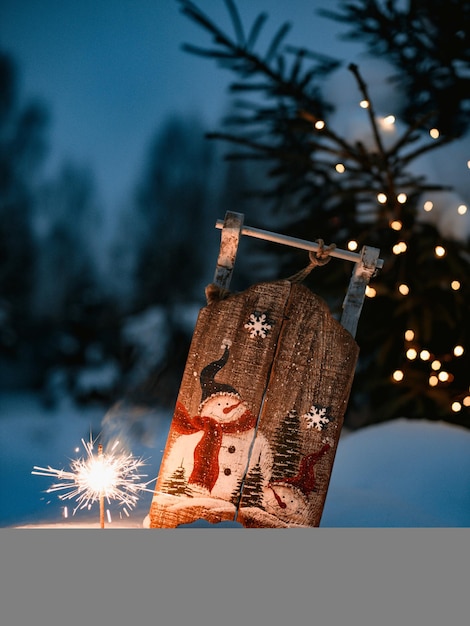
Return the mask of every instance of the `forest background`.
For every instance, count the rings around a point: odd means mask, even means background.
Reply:
[[[386,263],[366,301],[358,335],[361,358],[345,423],[350,429],[403,416],[446,421],[469,427],[468,359],[469,177],[468,125],[470,117],[468,10],[465,2],[406,2],[298,3],[292,13],[320,31],[326,23],[337,38],[352,33],[357,54],[337,59],[334,50],[298,42],[283,21],[255,17],[271,7],[244,3],[181,2],[164,2],[158,18],[192,25],[186,42],[200,49],[180,50],[184,41],[174,34],[163,44],[185,64],[197,65],[225,98],[225,114],[206,120],[195,111],[189,86],[171,115],[159,120],[141,147],[140,165],[120,162],[120,169],[137,172],[126,193],[105,208],[91,160],[68,158],[50,165],[52,111],[48,102],[29,97],[14,50],[0,42],[0,392],[34,390],[46,407],[54,407],[65,395],[80,405],[99,405],[104,410],[117,403],[171,409],[176,398],[197,312],[205,303],[204,288],[212,279],[220,238],[213,224],[229,210],[242,212],[250,225],[346,247],[353,242],[378,246]],[[303,255],[243,241],[232,287],[239,290],[257,281],[285,277],[308,263]],[[332,261],[328,268],[315,270],[307,282],[337,313],[352,269]],[[108,68],[95,66],[95,77],[105,95]],[[118,22],[128,15],[119,2],[106,5]],[[122,40],[120,63],[125,63],[132,42]],[[359,106],[371,92],[374,116]],[[139,102],[129,86],[128,110],[139,108]],[[326,120],[328,130],[319,138],[317,123]],[[330,15],[318,15],[318,9],[330,9]],[[394,114],[393,133],[386,125]],[[6,2],[2,13],[15,10]],[[388,192],[383,203],[376,194]],[[339,168],[346,163],[346,177]]]

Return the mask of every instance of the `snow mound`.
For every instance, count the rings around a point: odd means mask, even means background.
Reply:
[[[422,420],[402,419],[364,428],[340,439],[321,523],[322,527],[465,527],[470,526],[470,431],[447,423]]]

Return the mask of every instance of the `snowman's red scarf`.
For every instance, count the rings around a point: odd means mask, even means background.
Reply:
[[[199,415],[191,417],[183,404],[177,401],[171,427],[179,434],[193,434],[202,430],[204,435],[194,449],[194,463],[193,470],[187,483],[200,485],[211,491],[217,480],[219,473],[219,464],[218,459],[223,435],[246,431],[256,427],[256,417],[247,409],[237,420],[221,423],[210,417]]]

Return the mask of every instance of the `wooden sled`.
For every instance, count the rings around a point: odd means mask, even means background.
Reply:
[[[202,519],[212,523],[236,521],[246,528],[319,527],[359,351],[354,337],[368,281],[382,264],[376,248],[364,248],[360,255],[334,249],[330,255],[356,261],[344,303],[341,323],[333,318],[325,302],[300,283],[287,280],[257,283],[238,295],[227,292],[235,261],[239,238],[242,234],[264,238],[315,251],[320,245],[243,227],[243,214],[227,213],[224,221],[215,224],[222,229],[220,250],[213,283],[207,291],[209,304],[201,309],[197,320],[176,404],[148,517],[149,528],[172,528]]]

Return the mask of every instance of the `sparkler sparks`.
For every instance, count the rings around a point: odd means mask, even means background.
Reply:
[[[128,510],[134,508],[138,501],[141,491],[153,492],[146,487],[153,481],[142,482],[147,475],[140,473],[140,468],[145,464],[144,460],[118,448],[119,441],[114,442],[109,452],[104,452],[102,444],[98,444],[98,455],[93,454],[94,443],[91,439],[88,443],[82,438],[82,443],[86,453],[85,457],[72,460],[70,466],[70,471],[34,466],[32,474],[57,478],[60,482],[53,483],[46,493],[65,491],[57,496],[62,500],[76,499],[77,506],[73,510],[73,515],[80,509],[90,509],[95,502],[99,502],[101,527],[104,528],[104,502],[116,501],[127,516]],[[110,521],[110,514],[108,510],[108,521]]]

